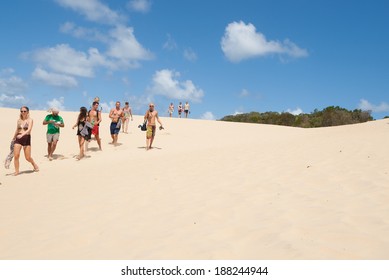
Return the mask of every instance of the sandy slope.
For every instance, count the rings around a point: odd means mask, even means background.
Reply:
[[[77,112],[61,112],[66,126],[62,131],[56,154],[58,158],[50,163],[46,157],[45,127],[41,124],[46,112],[32,110],[31,115],[35,122],[32,136],[33,156],[40,168],[40,173],[30,173],[31,167],[21,158],[21,176],[9,176],[13,169],[2,169],[0,192],[0,259],[389,259],[389,119],[355,125],[329,128],[309,129],[185,119],[162,118],[166,130],[157,131],[154,150],[145,152],[145,135],[136,126],[142,122],[142,116],[135,116],[130,128],[131,134],[119,134],[120,147],[109,146],[109,122],[106,114],[102,124],[103,151],[97,151],[96,141],[90,144],[89,158],[79,161],[74,158],[78,151],[76,132],[70,128],[75,123]],[[18,110],[0,108],[0,122],[2,129],[0,156],[5,158],[18,116]]]

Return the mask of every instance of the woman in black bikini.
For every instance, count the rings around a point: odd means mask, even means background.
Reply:
[[[29,107],[23,106],[20,110],[20,117],[17,122],[17,127],[13,139],[15,141],[14,150],[14,156],[15,176],[19,174],[19,163],[20,153],[23,146],[25,158],[29,162],[33,165],[33,171],[38,172],[39,168],[32,158],[31,155],[31,132],[33,125],[33,120],[29,116]]]
[[[84,152],[85,140],[88,140],[87,141],[91,139],[91,128],[87,126],[87,122],[89,122],[89,118],[86,107],[80,107],[80,112],[77,119],[77,123],[72,127],[73,129],[77,127],[77,132],[80,151],[80,152],[77,158],[78,160],[82,159],[85,155]]]

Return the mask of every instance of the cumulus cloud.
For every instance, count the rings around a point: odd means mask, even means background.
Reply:
[[[170,99],[183,100],[189,100],[195,102],[200,102],[204,95],[203,91],[195,86],[191,80],[179,81],[180,73],[167,69],[163,69],[155,73],[153,77],[153,82],[150,90],[151,94],[164,96]]]
[[[103,4],[97,0],[89,0],[85,1],[75,0],[57,0],[55,1],[65,8],[69,8],[73,10],[86,17],[90,21],[106,24],[116,25],[124,21],[124,17],[116,12],[111,10],[109,7]]]
[[[221,40],[221,48],[227,59],[233,62],[239,62],[245,59],[249,59],[254,57],[263,56],[274,54],[286,55],[292,57],[304,57],[308,55],[308,52],[304,49],[299,48],[296,44],[287,39],[282,42],[276,41],[270,41],[261,33],[256,31],[256,27],[252,23],[246,24],[241,21],[239,22],[233,22],[228,25],[225,30],[225,33]]]
[[[49,101],[47,101],[48,110],[53,109],[51,108],[56,108],[60,110],[61,111],[65,110],[64,101],[65,101],[64,97],[61,97],[58,99],[55,98]]]
[[[37,67],[33,72],[32,75],[33,79],[41,81],[48,85],[65,88],[73,88],[78,86],[78,82],[77,81],[74,77],[62,74],[52,73],[50,73],[41,68]]]
[[[378,113],[389,112],[389,104],[385,102],[381,102],[379,105],[375,105],[364,99],[361,99],[359,104],[359,108],[362,110],[366,111],[370,111],[374,113]]]
[[[28,88],[27,83],[23,81],[23,79],[17,76],[13,75],[14,71],[12,68],[8,68],[0,70],[0,106],[8,106],[21,105],[25,103],[27,99],[23,95]]]
[[[143,48],[141,44],[137,40],[134,35],[134,31],[132,27],[118,26],[110,31],[110,36],[114,39],[109,42],[109,49],[107,54],[112,57],[118,59],[122,61],[133,62],[133,63],[138,60],[149,60],[153,58],[153,54],[149,51]]]
[[[216,119],[215,115],[211,112],[208,111],[206,112],[205,113],[201,115],[201,119],[208,120],[216,120]]]
[[[105,43],[109,42],[109,37],[98,30],[94,28],[86,28],[78,26],[75,23],[71,22],[66,22],[60,26],[60,30],[62,33],[69,34],[74,37],[80,39],[86,39],[92,41],[96,41]]]
[[[292,109],[288,109],[285,111],[293,115],[299,115],[303,113],[302,109],[298,108],[297,108],[293,110]]]
[[[98,50],[90,50],[89,54],[79,51],[77,51],[65,44],[61,44],[54,47],[41,49],[37,50],[32,53],[32,59],[40,65],[44,65],[54,71],[60,73],[83,77],[93,77],[94,73],[93,68],[100,59],[98,57]]]
[[[133,1],[129,1],[127,5],[128,8],[135,11],[145,13],[149,12],[151,7],[151,2],[147,0],[131,0]]]

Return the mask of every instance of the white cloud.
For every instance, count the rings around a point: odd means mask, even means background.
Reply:
[[[153,54],[149,51],[143,48],[141,44],[137,40],[134,35],[134,31],[132,27],[118,26],[115,29],[111,30],[110,35],[114,40],[109,42],[109,49],[107,53],[110,56],[120,60],[127,63],[133,63],[139,60],[149,60],[153,58]]]
[[[23,81],[20,77],[13,75],[14,71],[12,68],[0,69],[0,106],[7,106],[20,105],[25,104],[26,100],[23,94],[28,88],[27,83]]]
[[[3,68],[5,69],[1,69],[0,72],[0,76],[13,74],[14,73],[14,69],[12,68]]]
[[[131,0],[133,1],[129,1],[127,7],[128,5],[128,8],[138,12],[146,13],[150,11],[151,6],[151,2],[147,0]]]
[[[239,93],[239,97],[244,98],[244,97],[248,97],[250,94],[248,90],[244,89],[241,89],[243,90]]]
[[[256,31],[256,27],[250,23],[246,25],[243,21],[238,22],[233,22],[228,25],[225,30],[225,33],[221,40],[221,47],[226,57],[232,62],[239,62],[242,60],[260,56],[264,56],[272,54],[281,54],[293,57],[304,57],[308,55],[307,51],[298,47],[296,44],[287,39],[282,43],[275,41],[268,41],[262,33]]]
[[[33,79],[41,81],[49,85],[58,87],[69,88],[77,87],[79,85],[78,84],[77,80],[73,77],[67,75],[54,73],[50,73],[46,71],[41,68],[37,67],[33,72],[32,75]]]
[[[111,109],[115,107],[115,102],[113,101],[109,101],[111,102],[106,103],[108,102],[100,102],[100,104],[99,104],[101,107],[103,112],[105,112],[109,113]]]
[[[244,114],[244,112],[239,111],[235,111],[233,114],[233,116],[240,115],[240,114]]]
[[[93,77],[94,73],[93,68],[94,64],[92,60],[92,55],[88,56],[87,54],[83,52],[77,51],[65,44],[61,44],[54,47],[42,49],[33,52],[32,57],[34,61],[41,65],[44,65],[56,72],[61,73],[77,76],[86,77]]]
[[[208,120],[216,120],[216,119],[215,115],[211,112],[208,111],[206,112],[203,114],[202,113],[201,119]]]
[[[154,74],[152,87],[150,88],[150,92],[155,95],[161,95],[171,99],[175,99],[188,100],[196,102],[200,102],[204,95],[203,91],[195,86],[191,80],[188,80],[180,82],[178,79],[181,73],[166,69],[162,70],[158,71]]]
[[[60,30],[62,33],[69,34],[76,38],[81,39],[86,39],[92,41],[96,41],[100,42],[107,43],[109,40],[108,36],[102,33],[98,30],[93,28],[88,28],[80,27],[75,24],[71,22],[66,22],[60,26]]]
[[[105,24],[109,24],[114,25],[121,23],[125,18],[117,13],[118,12],[113,11],[107,6],[103,4],[97,0],[57,0],[55,1],[64,7],[69,8],[85,16],[88,20]]]
[[[193,50],[189,49],[185,49],[184,52],[184,58],[189,61],[193,62],[197,60],[197,55]]]
[[[362,110],[366,111],[370,111],[374,113],[376,113],[389,112],[389,104],[385,102],[381,102],[379,105],[375,105],[364,99],[361,99],[359,104],[359,108]]]
[[[163,48],[164,49],[171,50],[169,51],[174,50],[178,48],[176,43],[175,41],[170,34],[167,34],[167,38],[168,37],[166,42],[164,43]]]
[[[303,113],[302,109],[298,108],[297,108],[293,110],[292,109],[288,109],[285,111],[293,115],[299,115]]]
[[[65,110],[64,101],[65,101],[64,97],[61,97],[58,99],[55,98],[49,101],[47,101],[48,108],[47,109],[49,110],[53,108],[56,108],[60,110],[60,111],[64,111]]]

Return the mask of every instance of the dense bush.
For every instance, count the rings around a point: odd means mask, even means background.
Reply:
[[[336,106],[337,107],[331,106],[320,111],[316,109],[312,113],[308,114],[293,115],[287,112],[280,113],[276,112],[266,112],[262,113],[256,112],[225,116],[220,120],[225,121],[255,123],[279,125],[299,127],[307,128],[318,127],[338,126],[341,125],[352,124],[365,122],[373,120],[370,111],[363,111],[359,109],[356,109],[352,111]]]

